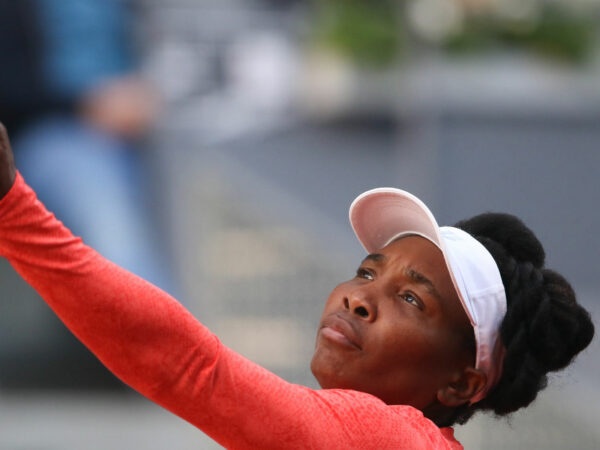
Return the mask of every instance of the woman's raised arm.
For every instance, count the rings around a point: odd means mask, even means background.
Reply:
[[[317,412],[328,411],[316,391],[289,384],[273,374],[223,346],[215,336],[177,301],[158,288],[107,260],[73,234],[45,208],[15,168],[6,132],[2,127],[0,139],[0,255],[6,258],[21,276],[36,290],[68,328],[120,379],[147,397],[200,428],[227,448],[279,448],[284,440],[289,448],[309,448],[310,437],[323,441],[323,437],[304,423]],[[321,427],[329,426],[327,420],[320,420]],[[330,420],[337,420],[331,409]],[[335,443],[335,433],[328,433]],[[332,427],[342,433],[345,429]],[[347,404],[355,404],[352,397]]]

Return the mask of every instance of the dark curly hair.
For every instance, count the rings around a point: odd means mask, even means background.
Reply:
[[[507,296],[507,311],[500,328],[500,336],[506,351],[500,380],[485,398],[477,403],[459,408],[452,419],[452,423],[464,423],[478,410],[490,411],[499,416],[503,416],[529,405],[547,385],[549,372],[558,371],[569,365],[577,354],[587,347],[594,335],[594,326],[588,312],[577,303],[575,294],[570,284],[558,273],[544,267],[545,253],[540,242],[532,231],[517,217],[500,213],[485,213],[460,222],[455,225],[472,235],[488,249],[498,265]]]

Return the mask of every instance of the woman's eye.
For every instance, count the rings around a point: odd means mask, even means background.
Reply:
[[[405,292],[405,293],[400,294],[400,297],[406,301],[406,302],[415,306],[421,309],[422,309],[423,304],[419,298],[413,294],[409,292]]]
[[[374,278],[372,273],[368,270],[363,268],[359,268],[357,271],[356,275],[358,278],[362,278],[368,280],[373,280]]]

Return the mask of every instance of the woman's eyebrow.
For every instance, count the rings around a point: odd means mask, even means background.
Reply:
[[[422,273],[410,267],[406,267],[403,272],[409,278],[415,283],[423,286],[427,291],[429,293],[437,299],[441,301],[442,297],[435,285],[429,278]],[[361,264],[370,261],[377,263],[384,262],[387,258],[385,255],[378,253],[373,253],[366,256],[363,260]]]
[[[416,283],[423,286],[430,294],[436,298],[441,301],[442,297],[432,281],[423,274],[409,267],[404,270],[406,276],[407,276]]]
[[[378,253],[373,253],[368,255],[363,259],[362,263],[364,263],[368,261],[370,261],[378,263],[384,261],[386,258],[386,256],[382,254]]]

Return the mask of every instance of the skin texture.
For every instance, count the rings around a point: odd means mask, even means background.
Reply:
[[[454,289],[440,250],[428,240],[418,236],[407,236],[391,243],[376,254],[367,256],[360,266],[355,277],[337,286],[330,295],[322,315],[311,366],[314,375],[323,388],[349,388],[373,394],[389,404],[408,404],[422,410],[427,416],[436,421],[450,412],[452,408],[465,403],[483,384],[482,374],[473,368],[474,360],[473,344],[469,337],[473,335],[471,326]]]

